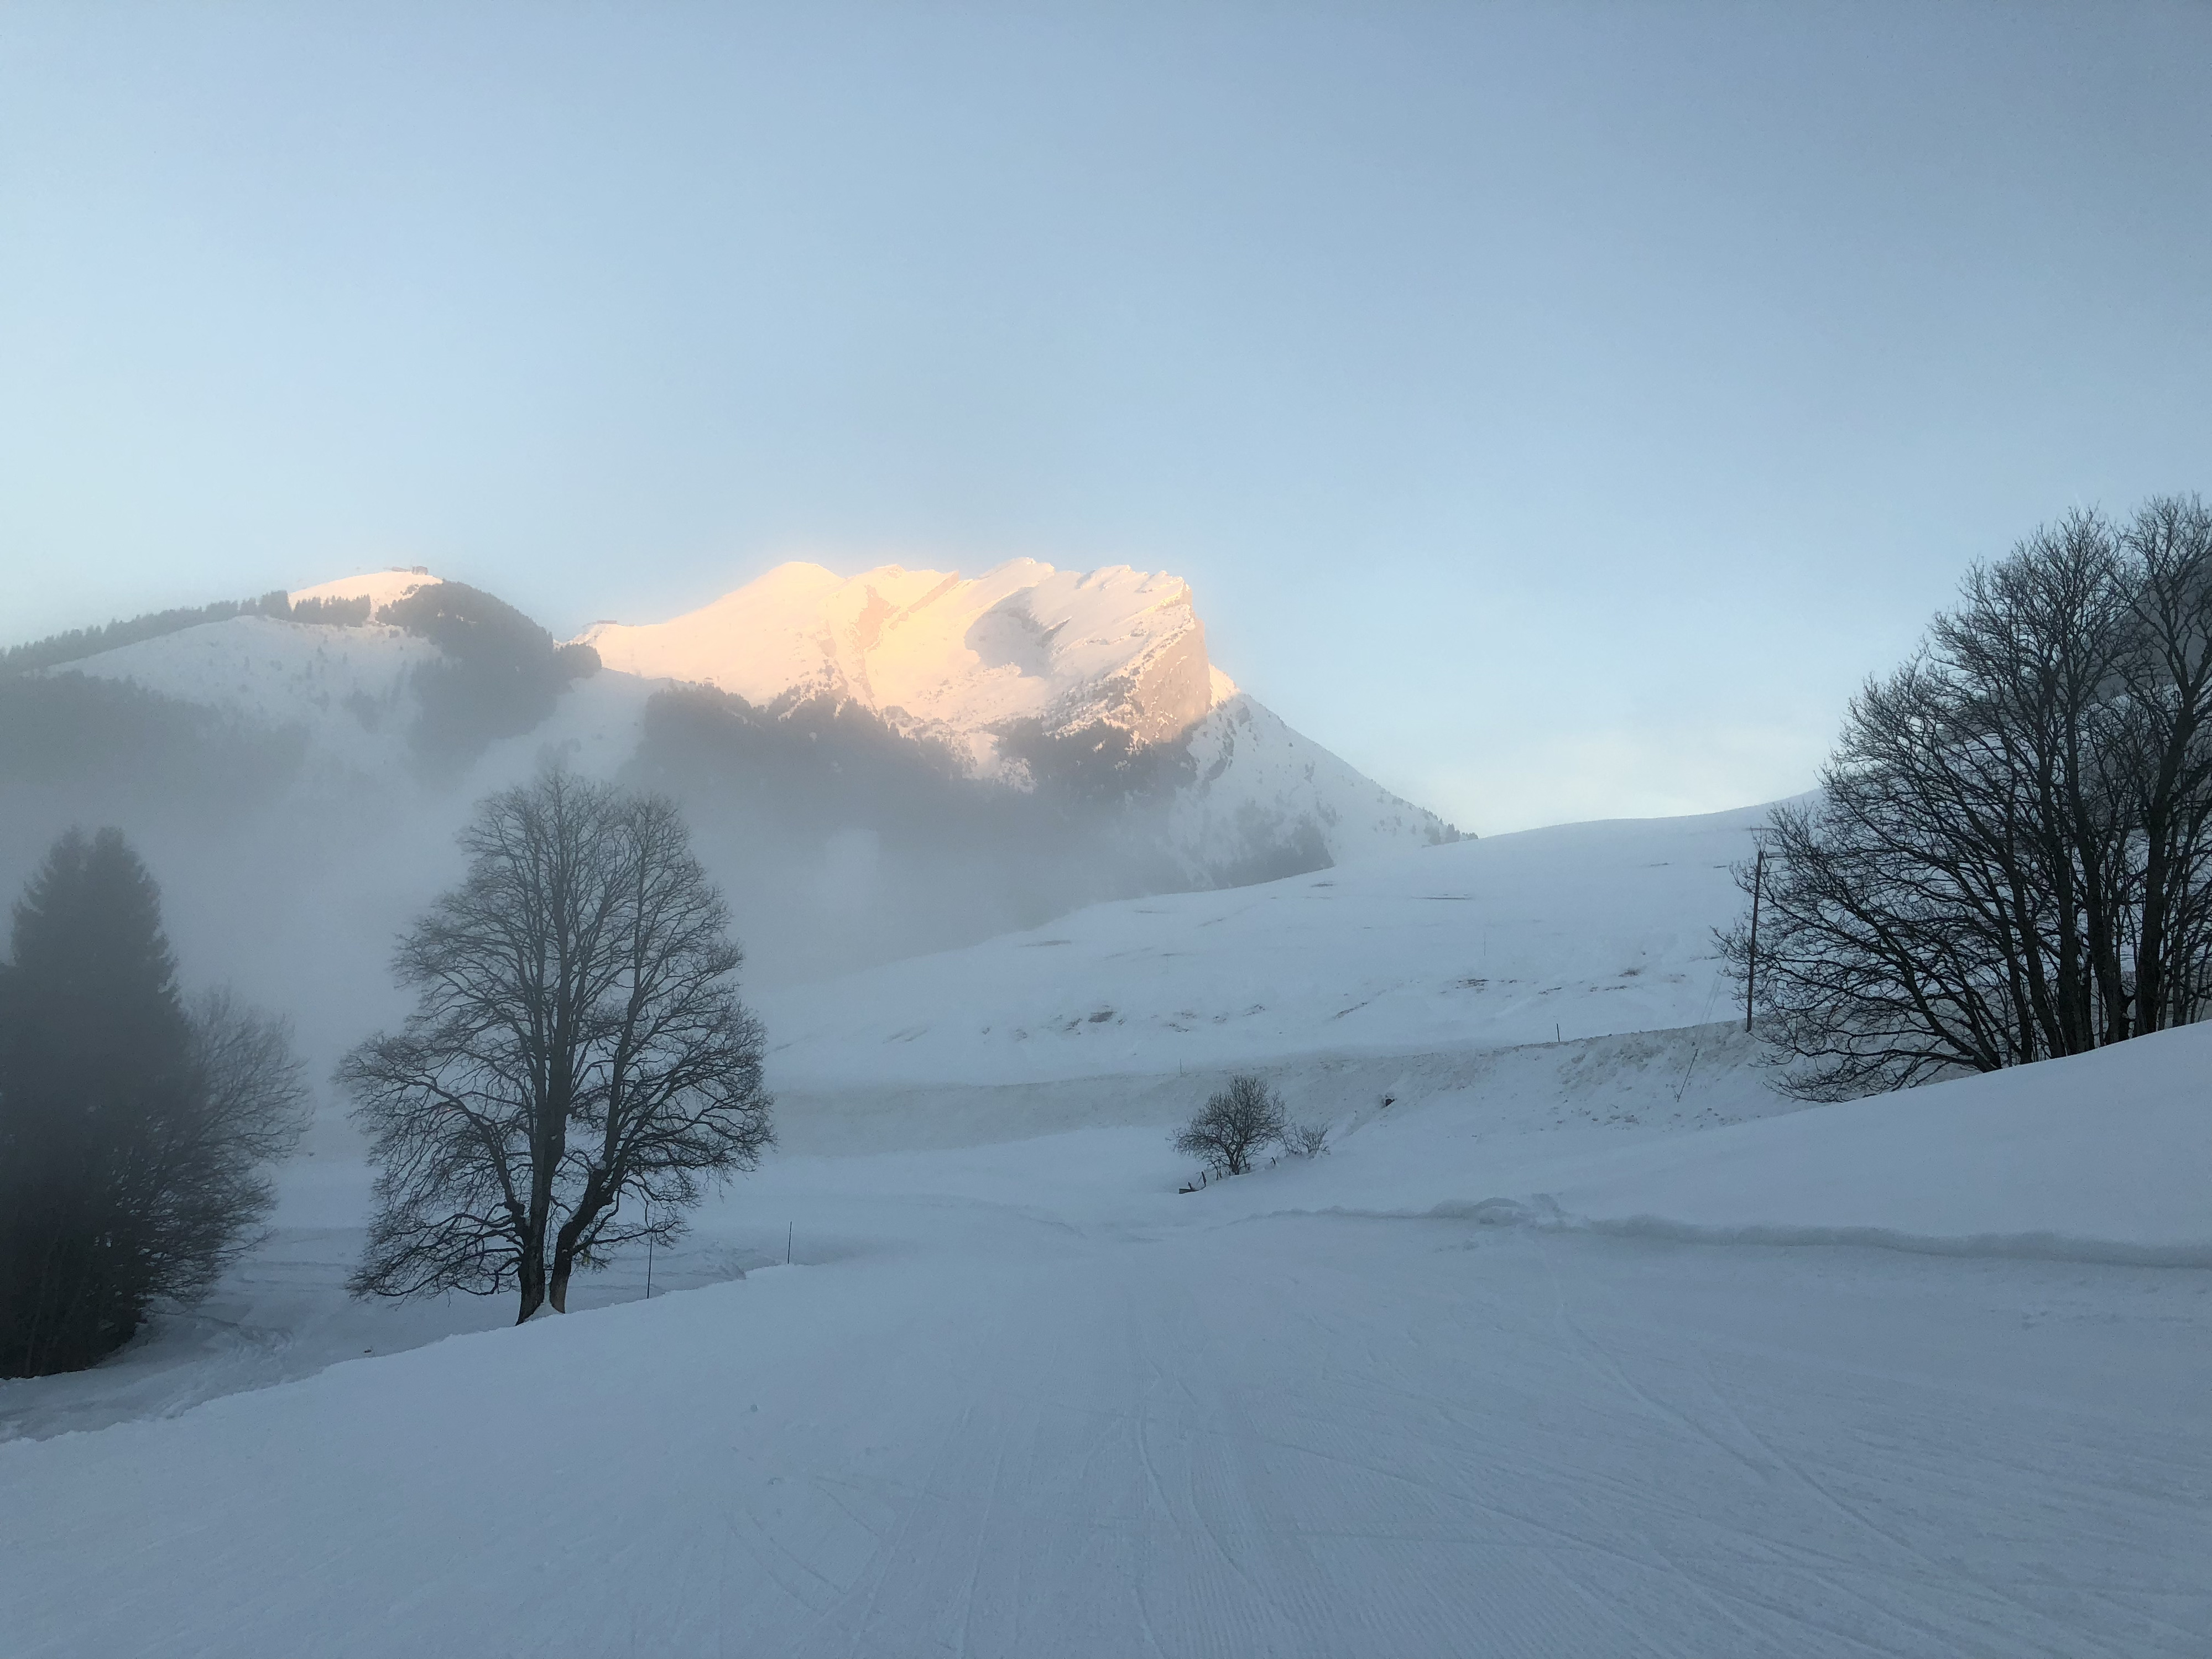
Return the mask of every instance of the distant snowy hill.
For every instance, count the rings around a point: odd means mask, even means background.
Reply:
[[[763,1006],[774,1036],[771,1072],[779,1088],[891,1083],[993,1085],[1208,1069],[1305,1054],[1400,1054],[1508,1047],[1698,1026],[1729,1017],[1711,933],[1741,907],[1729,866],[1751,854],[1765,807],[1697,817],[1581,823],[1472,841],[1228,891],[1169,895],[1093,906],[1031,931],[772,994]]]
[[[305,730],[310,765],[323,772],[375,773],[405,763],[411,722],[419,711],[412,684],[416,672],[441,659],[441,651],[428,641],[376,623],[351,627],[301,625],[258,615],[199,626],[105,652],[57,671],[128,683],[273,729]]]
[[[428,586],[438,585],[442,580],[421,567],[404,569],[396,568],[336,579],[291,592],[287,596],[293,605],[323,605],[349,601],[366,602],[370,620],[388,607]]]

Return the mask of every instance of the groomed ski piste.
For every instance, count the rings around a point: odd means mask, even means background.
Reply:
[[[173,1318],[93,1373],[0,1386],[0,1648],[42,1654],[2203,1654],[2212,1624],[2212,1025],[1890,1097],[1808,1108],[1773,1093],[1711,957],[1758,812],[1553,830],[1413,852],[1262,887],[1105,905],[1029,933],[763,998],[783,1147],[702,1213],[684,1247],[592,1279],[576,1313],[514,1329],[507,1301],[362,1307],[341,1295],[368,1197],[358,1145],[332,1106],[286,1179],[275,1237],[194,1316]],[[1263,1070],[1333,1148],[1191,1192],[1169,1127],[1235,1070]]]

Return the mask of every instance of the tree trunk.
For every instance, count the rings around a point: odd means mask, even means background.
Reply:
[[[525,1249],[518,1275],[520,1285],[520,1305],[517,1323],[526,1322],[545,1301],[545,1273],[542,1251]]]
[[[565,1313],[565,1299],[580,1243],[607,1204],[607,1196],[598,1170],[590,1176],[574,1211],[558,1231],[555,1239],[550,1296],[555,1311]]]

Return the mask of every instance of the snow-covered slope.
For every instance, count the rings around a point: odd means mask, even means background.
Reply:
[[[424,587],[440,583],[442,580],[422,568],[393,568],[338,578],[290,592],[287,597],[294,605],[362,599],[368,600],[371,620],[388,606]]]
[[[403,761],[416,706],[408,682],[415,671],[441,654],[429,641],[380,623],[342,627],[296,623],[256,615],[193,627],[71,662],[57,672],[130,682],[157,693],[218,709],[238,719],[272,729],[302,728],[309,734],[308,764],[320,773],[388,771]],[[349,591],[332,597],[361,597]]]
[[[1193,779],[1176,792],[1170,812],[1170,837],[1198,866],[1221,872],[1257,872],[1280,866],[1289,854],[1304,868],[1346,865],[1459,839],[1437,816],[1398,797],[1294,729],[1215,671],[1217,702],[1180,741],[1193,762]]]
[[[69,662],[55,672],[133,684],[149,691],[218,710],[236,720],[267,730],[302,730],[308,738],[305,758],[312,775],[391,773],[406,757],[410,727],[420,708],[409,682],[420,668],[440,660],[441,653],[431,641],[374,620],[392,604],[442,580],[420,569],[389,569],[329,580],[287,595],[295,606],[365,599],[369,620],[355,627],[282,620],[255,613],[198,625]]]
[[[1583,1227],[1674,1240],[1784,1244],[1859,1243],[1961,1255],[2005,1255],[2212,1267],[2212,1024],[2197,1024],[2083,1055],[1647,1140],[1553,1152],[1525,1136],[1516,1158],[1473,1144],[1465,1133],[1485,1115],[1479,1099],[1447,1097],[1391,1122],[1389,1133],[1363,1128],[1358,1174],[1322,1182],[1334,1202],[1358,1205],[1361,1196],[1398,1212],[1461,1214],[1486,1223]]]
[[[1701,817],[1573,825],[1441,846],[1253,887],[1122,902],[1082,910],[1039,929],[773,994],[763,1004],[776,1044],[770,1065],[778,1081],[810,1087],[840,1082],[996,1083],[1215,1066],[1272,1055],[1489,1048],[1701,1024],[1725,1012],[1711,933],[1733,918],[1740,901],[1728,866],[1750,854],[1761,807]]]

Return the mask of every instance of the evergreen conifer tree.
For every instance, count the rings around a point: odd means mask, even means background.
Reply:
[[[283,1029],[217,997],[189,1010],[179,995],[155,882],[117,830],[71,831],[58,842],[14,911],[10,962],[0,967],[0,1375],[37,1375],[87,1366],[131,1338],[155,1297],[203,1292],[271,1200],[258,1166],[288,1149],[303,1126],[304,1094]]]

